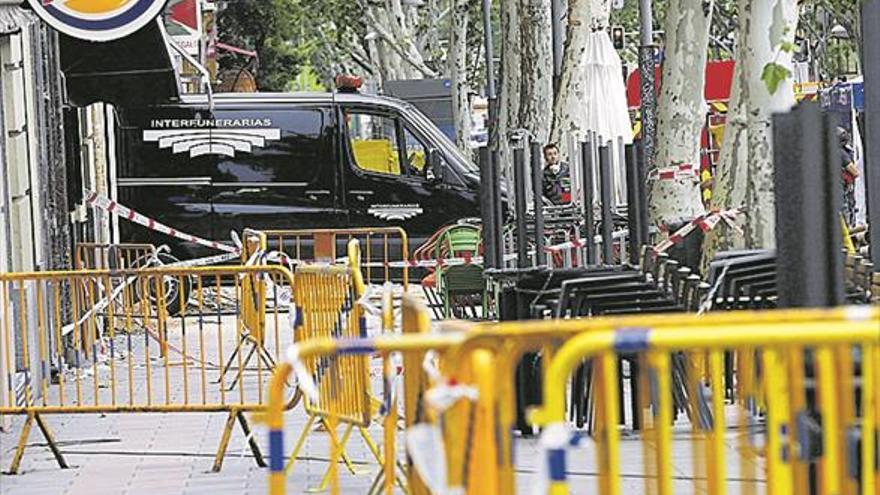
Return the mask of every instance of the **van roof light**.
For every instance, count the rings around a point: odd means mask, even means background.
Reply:
[[[363,79],[360,77],[352,75],[340,75],[336,77],[336,87],[339,92],[356,93],[363,85]]]

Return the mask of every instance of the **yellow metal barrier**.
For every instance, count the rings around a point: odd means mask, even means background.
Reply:
[[[544,406],[531,414],[534,422],[545,427],[546,494],[568,494],[566,448],[580,440],[577,434],[565,435],[565,386],[573,370],[588,358],[598,359],[600,372],[597,381],[600,422],[594,438],[597,447],[600,493],[621,494],[620,474],[621,456],[620,434],[616,426],[619,413],[616,356],[621,353],[641,354],[649,364],[644,385],[651,399],[642,398],[642,407],[653,411],[653,420],[647,426],[647,445],[643,446],[644,464],[657,470],[645,476],[647,493],[673,494],[669,379],[671,375],[670,353],[683,352],[704,357],[708,363],[708,374],[694,379],[696,390],[692,407],[701,409],[694,430],[694,458],[702,460],[707,477],[694,476],[695,488],[713,494],[727,493],[727,468],[731,465],[724,439],[727,429],[721,366],[723,352],[730,351],[753,360],[740,360],[738,372],[740,395],[739,452],[743,457],[741,464],[754,464],[761,455],[766,465],[767,494],[809,493],[801,490],[809,484],[809,462],[816,461],[820,494],[856,493],[856,482],[860,482],[862,495],[876,495],[876,475],[875,449],[878,392],[876,363],[880,360],[880,318],[874,317],[841,323],[709,325],[702,328],[626,329],[583,333],[571,339],[557,351],[544,378]],[[748,412],[760,398],[766,418],[766,444],[760,448],[749,443]],[[856,350],[861,357],[861,425],[855,421],[854,383],[857,371],[851,360]],[[806,369],[813,371],[813,398],[808,408],[801,397],[807,382]],[[756,493],[755,481],[743,483],[743,493]],[[810,424],[818,428],[820,438],[811,438]],[[815,444],[822,445],[815,459],[809,458]],[[860,465],[860,479],[854,479]],[[804,367],[804,356],[811,362]]]
[[[340,384],[335,387],[323,387],[320,380],[345,381],[344,377],[331,373],[316,377],[314,363],[323,363],[326,369],[344,370],[344,362],[355,359],[365,362],[371,356],[377,353],[383,356],[383,371],[392,367],[391,353],[402,353],[404,366],[416,371],[421,369],[422,363],[412,361],[432,350],[448,348],[461,342],[461,334],[444,336],[431,334],[405,337],[382,335],[375,338],[318,338],[302,340],[290,354],[294,360],[279,367],[276,371],[270,388],[266,422],[270,429],[269,438],[272,457],[270,464],[270,493],[277,495],[286,493],[286,474],[311,426],[311,420],[297,442],[291,459],[285,467],[284,425],[283,416],[284,412],[282,388],[298,366],[303,366],[297,374],[316,384],[318,401],[338,407],[343,394],[339,391],[346,386]],[[422,373],[405,373],[404,394],[404,408],[407,426],[423,414],[412,410],[422,408],[422,398],[428,386]],[[385,431],[385,452],[382,456],[377,449],[372,452],[380,468],[380,475],[377,479],[382,481],[382,486],[387,494],[396,462],[395,448],[389,440],[392,436],[396,436],[397,422],[391,423],[386,417],[385,426],[394,432]],[[416,306],[409,297],[404,299],[404,321],[423,326],[430,319],[422,319],[428,315],[420,306],[417,312],[412,311]],[[332,470],[341,458],[345,462],[340,447],[342,443],[331,434],[331,455],[329,463]],[[410,471],[408,484],[414,494],[427,494],[425,486]],[[340,493],[335,479],[336,473],[329,471],[322,486],[330,483],[331,493]],[[394,458],[395,463],[390,466],[385,462]],[[392,399],[393,410],[398,411]],[[388,410],[389,416],[396,414]]]
[[[298,349],[299,357],[314,359],[340,359],[344,356],[378,353],[385,357],[397,351],[404,356],[405,420],[407,426],[428,420],[422,400],[429,383],[421,367],[425,354],[431,351],[436,352],[452,382],[474,384],[480,389],[480,400],[475,404],[458,404],[444,415],[450,481],[454,484],[467,486],[468,493],[515,493],[511,430],[514,422],[515,398],[513,387],[513,369],[524,351],[544,348],[548,359],[554,347],[579,334],[600,334],[612,328],[680,328],[682,332],[696,335],[719,324],[748,329],[760,324],[765,327],[828,324],[849,325],[849,320],[862,320],[861,327],[880,324],[880,312],[875,308],[848,309],[725,313],[697,318],[692,316],[670,315],[581,320],[521,322],[489,325],[445,324],[446,334],[411,337],[380,337],[372,339],[314,340],[303,342]],[[600,399],[612,395],[604,391],[617,387],[617,365],[614,359],[599,360],[597,379],[600,398],[596,404],[615,402]],[[424,332],[429,324],[427,313],[412,311],[413,301],[404,299],[404,331]],[[708,381],[719,390],[721,354],[713,354],[703,358],[705,371],[692,375]],[[655,373],[659,394],[664,396],[668,406],[671,393],[669,376]],[[411,493],[428,493],[411,466],[407,468]],[[617,424],[615,410],[601,408],[596,425]],[[671,407],[659,408],[660,421],[671,420]],[[283,493],[283,476],[279,477],[273,493]],[[711,408],[723,400],[723,394],[712,395]],[[749,400],[757,403],[757,383],[749,394]],[[749,377],[737,375],[740,391]],[[664,361],[661,356],[650,358],[651,367]],[[737,363],[746,362],[749,353],[739,353]],[[703,397],[700,387],[691,390],[692,397]],[[702,412],[695,410],[690,415],[698,422]],[[707,454],[708,466],[719,466]],[[647,387],[641,387],[639,400],[643,400]],[[672,441],[661,435],[662,446]],[[690,380],[691,385],[699,385],[699,380]],[[655,431],[648,428],[647,435],[654,435]],[[666,355],[667,368],[672,365]],[[713,452],[714,459],[723,454]],[[714,476],[720,476],[716,468]]]
[[[43,418],[44,414],[176,412],[225,412],[228,416],[214,463],[214,470],[220,470],[236,419],[248,437],[251,431],[244,413],[263,409],[268,400],[264,391],[276,362],[296,338],[291,315],[327,323],[320,328],[333,328],[330,302],[352,304],[351,286],[339,282],[351,277],[349,267],[298,267],[295,276],[281,266],[238,266],[234,267],[160,268],[137,270],[8,273],[0,274],[0,335],[4,336],[0,351],[14,372],[4,393],[7,405],[0,408],[0,414],[26,415],[10,472],[17,473],[32,425],[37,423],[61,467],[67,466]],[[297,393],[288,383],[273,391],[282,395],[283,408],[294,407]],[[169,287],[178,286],[190,279],[194,291],[169,293]],[[264,460],[254,439],[249,443],[259,465]],[[305,298],[316,293],[324,307],[314,308]],[[248,335],[257,336],[248,354],[242,345]],[[292,311],[291,297],[306,311]],[[167,309],[173,302],[179,309],[173,314]],[[236,372],[233,380],[226,377],[227,370]],[[261,357],[252,363],[251,357],[259,351]]]
[[[550,359],[557,347],[573,337],[582,333],[603,331],[612,328],[693,328],[699,330],[711,325],[762,325],[814,323],[823,322],[833,324],[856,320],[880,321],[880,309],[867,307],[852,307],[848,308],[726,312],[699,316],[691,314],[665,314],[565,320],[540,320],[494,324],[468,324],[460,322],[449,322],[440,327],[448,331],[464,331],[468,336],[461,344],[448,350],[446,358],[453,370],[474,351],[480,349],[491,350],[495,356],[493,368],[497,378],[496,388],[498,432],[512,431],[516,425],[516,400],[513,377],[517,365],[525,353],[541,351],[545,359]],[[499,459],[500,493],[513,493],[515,476],[512,439],[508,434],[498,437]],[[459,374],[453,371],[450,376],[459,380]],[[699,361],[699,356],[694,356],[693,361]]]
[[[267,300],[267,280],[258,273],[243,274],[241,280],[242,292],[241,311],[246,331],[242,334],[241,339],[229,361],[242,352],[245,345],[250,344],[252,348],[244,365],[248,366],[250,360],[254,354],[265,364],[274,366],[270,356],[266,356],[265,345],[265,327]],[[243,265],[263,264],[259,258],[266,250],[266,237],[262,233],[245,230],[242,237],[241,261]],[[273,301],[274,305],[278,305],[278,301]]]
[[[345,449],[353,431],[357,430],[374,458],[381,464],[381,452],[368,431],[375,409],[370,377],[370,355],[353,355],[333,359],[305,357],[303,361],[308,374],[318,390],[304,401],[308,419],[284,468],[286,472],[292,470],[301,451],[316,422],[320,422],[328,433],[333,451],[338,453],[351,473],[355,471]],[[367,290],[359,269],[360,255],[358,240],[352,238],[348,245],[349,267],[339,266],[314,267],[313,272],[305,273],[297,269],[296,278],[297,286],[294,296],[296,311],[295,335],[297,343],[323,339],[350,339],[367,337],[366,320],[361,301]],[[325,490],[330,482],[336,483],[336,463],[332,462],[318,489]],[[345,425],[341,438],[337,436],[337,425]]]
[[[269,230],[263,231],[267,238],[270,248],[279,250],[296,259],[306,261],[331,261],[337,259],[337,250],[347,249],[348,242],[355,239],[360,243],[363,260],[361,266],[366,284],[371,284],[399,280],[406,291],[409,281],[409,241],[407,233],[400,227],[370,227],[364,228],[281,230]]]
[[[74,265],[77,270],[90,269],[136,269],[154,266],[158,255],[156,247],[151,244],[138,244],[134,243],[112,244],[88,243],[77,243],[74,255]]]

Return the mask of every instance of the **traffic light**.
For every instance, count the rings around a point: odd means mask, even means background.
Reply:
[[[620,50],[624,48],[625,44],[625,32],[623,26],[613,26],[612,29],[611,36],[614,48]]]

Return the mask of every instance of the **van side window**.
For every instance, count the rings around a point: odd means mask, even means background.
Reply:
[[[427,157],[428,148],[419,137],[414,134],[406,127],[404,127],[404,139],[406,150],[405,154],[408,170],[412,173],[420,176],[424,176]]]
[[[328,139],[325,135],[325,113],[317,109],[292,109],[261,112],[258,117],[264,121],[272,122],[270,126],[252,129],[253,136],[246,136],[249,141],[245,147],[240,143],[233,156],[226,155],[220,156],[217,170],[220,176],[214,181],[236,183],[272,183],[289,186],[298,185],[305,186],[315,181],[324,168],[332,164],[328,149]],[[255,119],[253,112],[236,110],[222,113],[218,118],[229,119]],[[242,142],[245,137],[231,136]],[[217,132],[218,137],[223,137],[222,132]]]
[[[397,131],[397,120],[387,116],[356,111],[347,111],[345,115],[349,140],[355,164],[360,169],[364,171],[393,175],[401,175],[400,158]]]
[[[411,131],[407,125],[404,125],[404,141],[406,144],[406,167],[410,174],[423,179],[430,179],[437,176],[438,171],[426,169],[428,153],[430,147],[418,135]],[[451,170],[441,152],[438,155],[439,160],[438,165],[446,170]]]

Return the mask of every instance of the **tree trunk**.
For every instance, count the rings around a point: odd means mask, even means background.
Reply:
[[[705,122],[706,108],[704,100],[705,70],[709,31],[713,1],[709,0],[706,9],[702,0],[671,0],[668,7],[665,26],[666,40],[666,58],[663,63],[662,87],[658,101],[658,115],[656,168],[661,169],[689,165],[698,169],[700,162],[700,136]],[[690,220],[703,212],[699,183],[695,178],[677,176],[671,180],[651,176],[655,171],[649,171],[648,196],[649,220],[656,225],[667,225]]]
[[[501,61],[500,92],[498,104],[497,130],[492,138],[497,140],[497,147],[500,157],[500,172],[510,187],[512,178],[512,155],[510,151],[509,132],[519,127],[519,117],[520,97],[522,86],[520,31],[520,11],[519,0],[501,1],[500,9],[501,21]]]
[[[456,133],[456,145],[469,156],[471,126],[471,117],[468,79],[467,48],[468,18],[468,8],[469,0],[454,0],[454,10],[450,30],[448,60],[450,77],[452,84],[453,114]]]
[[[773,182],[773,156],[771,118],[773,113],[789,111],[794,104],[793,77],[789,76],[771,93],[766,82],[760,76],[768,64],[775,63],[785,68],[792,74],[792,53],[781,49],[784,43],[793,43],[798,20],[798,9],[796,0],[753,0],[750,7],[748,33],[744,39],[748,52],[744,57],[751,75],[749,79],[748,118],[748,143],[749,155],[745,206],[747,219],[746,236],[746,248],[771,248],[775,246],[775,202]]]
[[[548,143],[553,114],[553,98],[551,16],[550,0],[521,0],[520,38],[522,43],[521,60],[522,82],[522,90],[520,94],[519,119],[519,126],[529,131],[541,143]]]
[[[728,116],[723,138],[721,158],[717,169],[711,207],[726,210],[736,208],[745,208],[747,229],[745,238],[722,224],[708,234],[704,243],[703,264],[704,269],[719,250],[743,248],[768,248],[775,245],[775,219],[770,118],[773,112],[787,111],[794,103],[792,79],[787,77],[772,95],[761,77],[767,63],[774,62],[791,70],[791,55],[779,49],[784,41],[792,41],[797,25],[797,6],[792,0],[738,0],[739,17],[737,61]]]
[[[433,72],[426,67],[422,54],[415,45],[415,37],[411,20],[404,8],[401,0],[385,0],[386,8],[389,12],[390,25],[396,44],[399,48],[401,58],[410,65],[407,66],[407,78],[428,77],[434,76]],[[416,74],[421,71],[421,75]]]
[[[565,134],[572,134],[576,140],[581,140],[586,126],[584,108],[586,97],[586,91],[584,86],[585,60],[585,52],[591,31],[607,28],[610,8],[607,0],[569,0],[568,13],[567,17],[568,21],[559,86],[554,103],[554,116],[551,133],[551,141],[562,143]]]
[[[749,90],[749,71],[746,63],[737,63],[735,69],[722,141],[720,158],[714,176],[711,205],[713,209],[727,210],[744,206],[748,169],[748,115],[747,106]],[[706,233],[703,246],[702,265],[704,273],[717,252],[732,249],[741,249],[745,247],[744,239],[736,232],[720,223],[715,229]],[[744,43],[737,43],[736,60],[744,60],[744,53],[747,49]],[[739,12],[744,13],[748,11],[749,0],[739,0]],[[745,14],[740,14],[740,30],[741,34],[749,21]]]

